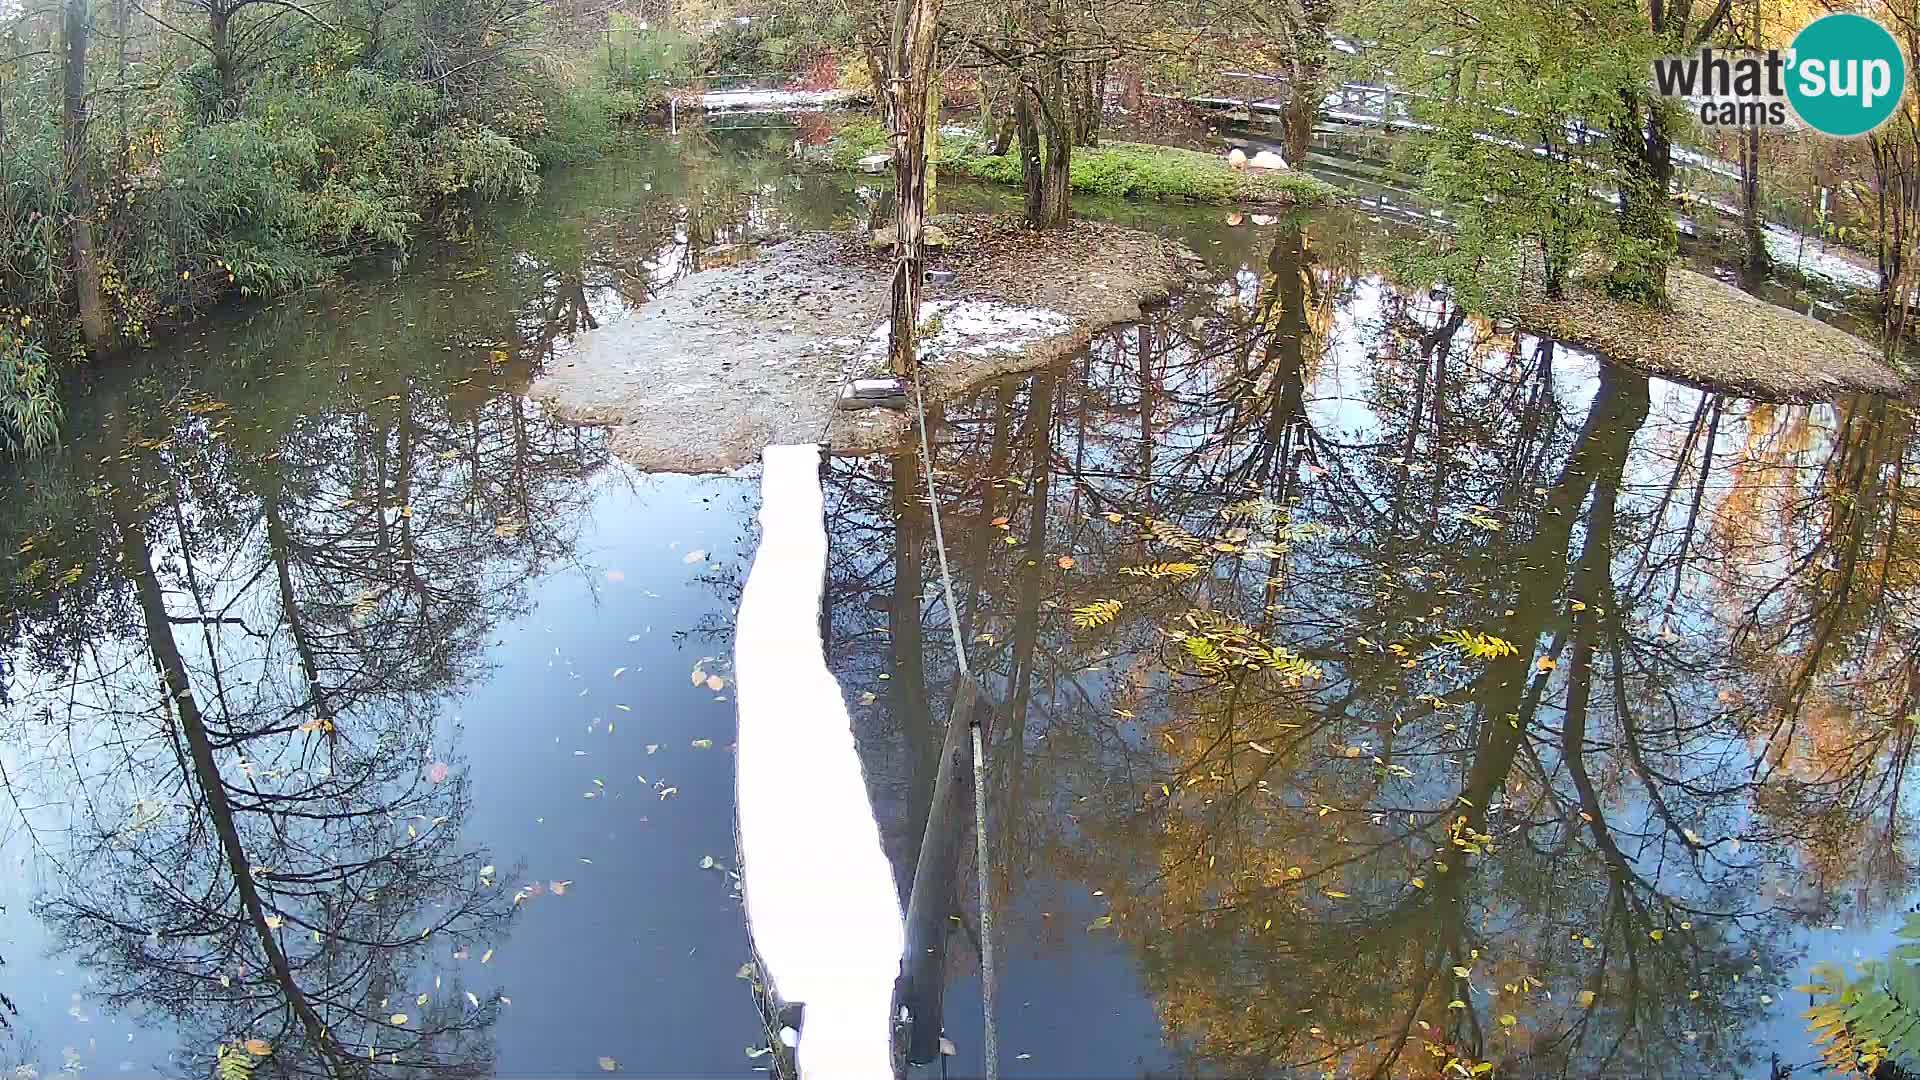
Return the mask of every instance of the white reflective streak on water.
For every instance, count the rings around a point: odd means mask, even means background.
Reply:
[[[765,452],[761,542],[739,606],[735,654],[738,718],[738,813],[746,908],[751,937],[781,998],[807,1006],[798,1052],[800,1071],[810,1080],[884,1080],[891,1076],[890,1007],[904,943],[904,922],[890,864],[883,850],[840,686],[826,666],[818,628],[827,547],[817,446],[772,446]]]

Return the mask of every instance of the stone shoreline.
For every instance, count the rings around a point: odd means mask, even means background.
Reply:
[[[835,453],[867,453],[895,448],[910,439],[909,414],[884,409],[838,410],[834,401],[848,379],[884,373],[890,256],[872,251],[863,235],[809,233],[763,249],[756,259],[683,277],[640,310],[614,317],[578,337],[534,384],[530,393],[569,421],[611,427],[611,450],[640,470],[700,473],[724,471],[751,463],[769,443],[826,441]],[[1134,230],[1082,220],[1048,233],[1032,233],[1016,220],[982,215],[942,215],[935,222],[958,243],[928,259],[930,268],[951,272],[951,279],[925,288],[922,319],[931,323],[923,383],[931,405],[1002,374],[1035,369],[1085,347],[1100,329],[1141,318],[1141,306],[1165,299],[1200,258],[1174,242]]]
[[[1845,330],[1750,295],[1717,279],[1675,266],[1668,275],[1669,308],[1656,310],[1613,300],[1587,288],[1574,289],[1563,300],[1527,299],[1506,312],[1521,329],[1593,351],[1616,362],[1681,382],[1770,401],[1823,402],[1860,392],[1902,397],[1912,389],[1908,379],[1885,363],[1878,348]]]

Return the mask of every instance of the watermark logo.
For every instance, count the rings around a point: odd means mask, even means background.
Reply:
[[[1705,47],[1697,54],[1656,58],[1653,65],[1656,90],[1664,96],[1687,99],[1702,125],[1719,127],[1786,127],[1789,111],[1812,130],[1836,138],[1867,134],[1886,121],[1899,106],[1906,87],[1907,63],[1892,35],[1875,20],[1854,14],[1831,14],[1815,20],[1800,32],[1788,50],[1724,52]]]

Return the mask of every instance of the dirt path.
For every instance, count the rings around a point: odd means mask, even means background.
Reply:
[[[864,452],[896,446],[909,435],[906,415],[885,409],[841,410],[833,404],[847,379],[883,372],[890,261],[860,237],[814,232],[770,247],[752,262],[694,274],[670,286],[646,307],[585,332],[530,390],[568,420],[612,427],[611,449],[639,469],[684,472],[720,472],[748,463],[769,443],[828,441],[835,452]],[[969,216],[937,219],[957,245],[929,260],[932,269],[951,272],[953,280],[926,288],[922,320],[938,320],[927,353],[925,386],[937,401],[999,374],[1036,368],[1083,347],[1100,328],[1140,318],[1140,305],[1165,298],[1200,258],[1171,241],[1120,227],[1082,221],[1054,233],[1035,234],[1006,219]]]

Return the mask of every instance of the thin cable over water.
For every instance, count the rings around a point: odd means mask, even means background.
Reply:
[[[969,716],[973,761],[977,874],[980,910],[981,973],[983,1008],[983,1059],[985,1080],[998,1080],[997,1027],[995,1017],[995,952],[990,896],[989,851],[987,823],[984,744],[980,725]],[[917,365],[913,377],[917,423],[924,477],[928,491],[934,537],[952,638],[960,678],[971,679],[944,540],[919,374]]]

